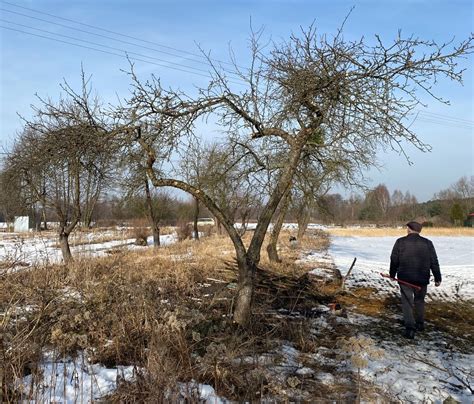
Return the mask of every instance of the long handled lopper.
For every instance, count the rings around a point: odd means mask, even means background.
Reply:
[[[409,286],[417,290],[418,291],[422,289],[420,286],[404,281],[397,278],[393,278],[386,274],[382,273],[379,274],[383,277],[390,279],[399,283],[402,284]]]

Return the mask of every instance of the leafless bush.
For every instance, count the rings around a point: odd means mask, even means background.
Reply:
[[[188,224],[190,223],[180,222],[177,227],[176,229],[177,235],[179,241],[183,241],[188,239],[192,239],[193,234],[193,230],[192,225]]]
[[[150,231],[149,228],[145,227],[135,227],[133,231],[134,236],[135,240],[135,244],[141,246],[146,246],[147,244],[147,240],[150,235]]]

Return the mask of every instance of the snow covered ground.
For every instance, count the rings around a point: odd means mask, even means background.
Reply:
[[[322,316],[314,320],[314,333],[334,332],[333,325],[338,324],[348,324],[356,334],[356,338],[363,341],[370,341],[370,345],[360,352],[346,350],[344,355],[339,348],[336,352],[341,359],[345,356],[346,360],[338,360],[337,365],[340,370],[340,378],[348,368],[357,373],[357,369],[350,359],[356,357],[367,359],[366,365],[361,364],[361,376],[368,382],[381,389],[395,400],[392,402],[413,403],[441,403],[450,396],[462,404],[472,404],[472,394],[468,387],[473,388],[473,373],[474,354],[469,354],[457,352],[444,341],[442,334],[436,331],[426,333],[410,342],[401,338],[396,324],[388,319],[386,326],[393,327],[394,332],[391,338],[380,339],[371,333],[382,324],[380,319],[349,312],[346,317],[336,317],[327,311]],[[375,347],[377,355],[370,356]],[[326,357],[322,355],[321,360],[328,361]]]
[[[67,358],[58,360],[52,352],[45,353],[40,366],[41,382],[34,381],[32,374],[18,380],[17,387],[23,391],[28,400],[21,402],[40,403],[62,403],[66,404],[85,403],[92,403],[115,391],[120,381],[130,381],[134,379],[138,370],[132,366],[119,366],[111,369],[98,364],[91,364],[85,353],[81,351],[76,358]],[[185,402],[190,397],[204,403],[222,404],[226,401],[219,398],[211,386],[190,381],[192,382],[178,384],[179,393],[178,402]]]
[[[376,341],[376,345],[381,351],[381,357],[370,359],[367,366],[361,369],[361,374],[364,379],[383,389],[401,402],[422,402],[441,403],[450,396],[461,403],[473,403],[473,396],[471,390],[474,386],[473,368],[474,354],[458,352],[451,347],[440,332],[433,330],[420,335],[412,342],[408,343],[399,336],[401,329],[397,327],[395,319],[385,319],[389,328],[394,326],[394,336]],[[317,264],[312,272],[319,276],[331,276],[325,266],[332,260],[344,276],[346,274],[354,258],[357,257],[357,262],[346,284],[348,289],[352,286],[363,286],[376,287],[377,293],[398,295],[398,287],[393,282],[381,277],[380,272],[388,273],[390,254],[396,237],[332,237],[328,253],[310,253],[301,260],[307,263],[313,261]],[[436,289],[433,284],[429,289],[429,296],[433,299],[474,299],[474,237],[430,237],[437,251],[443,278],[442,286]],[[381,325],[381,320],[348,312],[346,318],[339,318],[338,321],[346,321],[358,328],[358,336],[374,337],[370,331]],[[331,327],[324,316],[316,320],[317,329]]]
[[[99,364],[90,364],[85,354],[81,351],[76,359],[68,358],[59,361],[52,353],[46,353],[40,366],[42,374],[42,382],[38,383],[32,383],[32,375],[28,375],[19,381],[18,386],[21,390],[25,392],[26,397],[33,398],[28,402],[39,403],[61,403],[70,404],[86,402],[91,402],[108,394],[115,390],[119,380],[131,380],[135,375],[133,366],[118,366],[112,370],[104,367]],[[30,386],[34,386],[32,392]]]
[[[357,257],[357,262],[347,282],[348,287],[356,285],[375,287],[379,293],[391,294],[398,293],[398,287],[391,281],[381,277],[380,272],[388,274],[391,251],[397,237],[332,237],[329,252],[342,275],[346,274],[354,258]],[[440,299],[474,299],[474,237],[449,237],[433,236],[429,237],[436,249],[443,279],[441,286],[436,289],[432,283],[428,290],[429,297]]]
[[[13,234],[0,234],[0,262],[4,261],[18,264],[15,266],[36,265],[43,265],[51,263],[58,263],[62,261],[62,255],[58,243],[57,236],[52,235],[48,236],[39,235],[25,238],[18,234]],[[109,251],[116,248],[139,249],[144,247],[134,245],[135,239],[122,237],[120,232],[115,233],[116,240],[101,242],[94,242],[94,235],[107,236],[114,237],[105,233],[94,233],[84,236],[90,239],[90,243],[75,246],[73,240],[70,241],[72,256],[89,257],[105,255]],[[159,238],[162,245],[167,245],[176,241],[176,234],[164,235]],[[153,237],[149,236],[147,242],[149,246],[153,244]]]

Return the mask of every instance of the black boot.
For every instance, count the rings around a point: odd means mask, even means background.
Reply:
[[[425,327],[424,328],[424,323],[420,322],[417,322],[416,325],[416,331],[424,331]]]
[[[415,329],[411,328],[406,328],[404,333],[403,336],[408,339],[414,339],[415,335]]]

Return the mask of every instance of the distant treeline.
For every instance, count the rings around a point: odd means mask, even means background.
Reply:
[[[321,223],[350,224],[358,223],[365,224],[393,225],[416,219],[428,226],[454,226],[471,225],[469,214],[474,212],[474,178],[463,177],[448,188],[435,194],[430,201],[421,203],[408,191],[394,190],[391,194],[384,183],[368,190],[363,194],[355,194],[345,198],[339,194],[328,194],[318,197],[309,212],[310,220]],[[145,197],[138,195],[129,195],[116,192],[112,195],[104,195],[95,205],[91,223],[103,226],[125,224],[130,221],[146,219],[148,206]],[[195,200],[161,190],[152,192],[152,202],[160,225],[175,225],[192,221],[195,215]],[[41,213],[40,206],[16,203],[9,207],[5,195],[0,197],[0,221],[11,221],[15,215],[28,215],[37,226],[41,226],[43,220],[52,221],[56,220],[56,215],[51,209]],[[236,209],[235,215],[236,222],[257,220],[264,202],[254,200],[251,212],[244,204]],[[291,205],[286,216],[286,221],[298,222],[301,214],[296,203]],[[212,217],[206,208],[201,205],[199,217]]]

